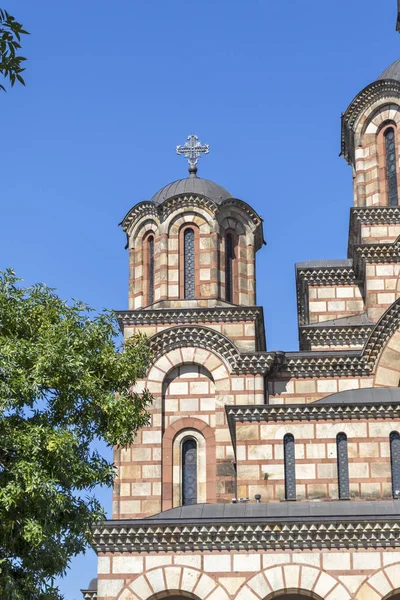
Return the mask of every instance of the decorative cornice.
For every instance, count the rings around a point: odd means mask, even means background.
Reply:
[[[281,361],[282,353],[280,352],[260,352],[258,353],[240,353],[232,370],[233,373],[238,374],[267,374],[276,368],[277,368]]]
[[[368,325],[342,326],[338,325],[332,326],[323,326],[322,323],[320,327],[306,326],[300,326],[299,330],[300,334],[300,349],[308,351],[313,346],[317,346],[321,347],[326,346],[332,347],[333,346],[363,346],[368,338],[374,325]]]
[[[222,207],[233,206],[238,208],[246,213],[255,226],[258,226],[263,220],[253,209],[250,205],[243,201],[239,199],[235,198],[230,198],[223,201],[220,205]]]
[[[300,519],[294,522],[279,520],[271,521],[254,520],[243,522],[234,522],[229,519],[206,523],[180,520],[166,524],[141,520],[138,524],[131,520],[124,523],[111,521],[95,529],[92,545],[96,552],[157,552],[233,550],[264,550],[340,548],[400,547],[400,520],[398,516],[391,518],[369,518],[365,520],[361,517],[346,519],[338,517],[333,521],[323,519],[308,521]]]
[[[285,374],[292,377],[304,378],[321,377],[366,376],[371,374],[373,368],[365,361],[360,351],[346,350],[330,351],[298,352],[284,353],[282,361],[277,370],[281,374]]]
[[[400,207],[396,206],[371,206],[369,207],[352,207],[350,210],[349,237],[348,238],[348,257],[351,258],[355,256],[355,247],[361,244],[362,240],[361,235],[361,225],[383,225],[400,224]]]
[[[308,311],[309,297],[308,290],[309,286],[363,285],[365,276],[365,264],[370,263],[400,263],[400,235],[394,242],[382,243],[358,243],[359,235],[350,222],[349,251],[353,256],[339,265],[315,266],[300,265],[296,270],[296,283],[299,326],[310,324]],[[356,215],[362,215],[361,209]]]
[[[97,600],[97,590],[82,590],[84,589],[80,590],[83,596],[84,600]]]
[[[387,341],[400,326],[400,298],[392,304],[382,316],[376,325],[372,326],[366,325],[358,328],[364,331],[363,335],[370,333],[363,350],[330,350],[287,352],[276,351],[272,352],[241,352],[229,338],[211,328],[197,325],[177,326],[163,330],[150,338],[149,342],[156,359],[171,350],[183,347],[199,347],[214,351],[225,361],[231,373],[240,374],[261,374],[267,376],[277,372],[280,376],[301,378],[359,376],[369,376],[374,372],[375,366]],[[317,335],[322,335],[322,329],[317,328]],[[351,327],[340,328],[346,333]],[[311,327],[306,331],[311,335]]]
[[[175,210],[183,208],[187,209],[195,207],[201,208],[207,211],[211,215],[215,217],[220,210],[227,206],[235,206],[245,213],[254,226],[255,246],[256,252],[264,243],[262,227],[263,220],[247,203],[241,200],[233,198],[224,201],[220,204],[218,204],[208,197],[199,195],[178,195],[170,198],[161,204],[157,205],[150,201],[144,201],[137,204],[129,211],[120,224],[124,232],[128,233],[133,223],[144,215],[148,215],[158,218],[161,223],[165,221]]]
[[[237,443],[236,428],[236,423],[253,422],[276,422],[321,421],[328,422],[332,421],[370,419],[400,419],[400,402],[372,402],[363,404],[357,403],[341,403],[332,401],[332,403],[318,403],[286,405],[282,404],[266,405],[247,405],[225,406],[228,424],[235,456]]]
[[[263,307],[245,307],[241,306],[219,307],[209,308],[171,308],[149,309],[142,309],[126,311],[115,311],[121,325],[126,326],[135,326],[172,324],[197,324],[217,322],[263,321]]]
[[[221,356],[229,368],[231,373],[240,374],[258,374],[269,375],[273,372],[301,378],[319,377],[369,375],[373,367],[362,355],[360,351],[325,351],[304,353],[300,352],[269,352],[241,353],[231,340],[217,331],[206,327],[196,326],[178,326],[163,330],[148,340],[154,353],[154,360],[174,349],[184,347],[199,347],[214,351]]]
[[[352,207],[350,210],[350,223],[357,222],[368,225],[393,224],[400,224],[400,206],[371,206],[369,207]]]
[[[371,367],[373,369],[384,347],[389,339],[399,327],[400,323],[400,297],[385,311],[371,332],[367,342],[363,351],[363,358]]]
[[[212,349],[219,354],[232,369],[240,355],[239,351],[232,341],[222,334],[212,329],[205,327],[176,326],[162,331],[151,337],[149,341],[151,349],[154,353],[154,360],[174,349],[184,347],[191,347],[195,346],[207,349]]]
[[[297,301],[298,319],[299,325],[305,325],[309,324],[309,312],[308,308],[309,302],[309,297],[308,290],[309,286],[327,286],[352,285],[362,283],[357,278],[356,274],[351,261],[347,260],[340,265],[314,266],[299,266],[296,270],[296,285]]]
[[[308,404],[292,404],[286,405],[282,404],[262,405],[245,405],[225,406],[226,411],[229,423],[263,421],[267,422],[294,421],[323,421],[353,419],[400,419],[400,403],[396,402],[384,402],[377,403],[367,403],[363,404],[357,403],[321,403],[315,402]]]
[[[148,201],[144,201],[135,205],[126,215],[119,225],[121,226],[124,232],[128,232],[132,223],[142,217],[147,215],[148,216],[158,217],[158,213],[157,208],[152,202]]]
[[[194,195],[190,195],[188,196],[175,196],[158,205],[158,211],[162,221],[163,221],[178,208],[189,208],[194,207],[201,208],[207,211],[212,215],[214,215],[218,209],[218,205],[210,198]]]
[[[362,244],[355,247],[355,271],[361,271],[361,261],[377,263],[386,262],[400,262],[400,235],[394,242],[384,243]]]
[[[215,351],[225,362],[229,368],[231,373],[240,374],[265,374],[270,371],[276,359],[277,353],[258,352],[256,353],[241,353],[232,341],[222,334],[208,327],[196,326],[176,326],[162,331],[149,339],[150,346],[154,354],[154,360],[174,349],[184,347],[191,347],[195,346]]]
[[[342,265],[338,266],[331,266],[301,267],[297,270],[298,277],[302,280],[308,283],[308,285],[324,285],[328,286],[335,285],[339,285],[354,284],[356,281],[356,275],[352,265]]]

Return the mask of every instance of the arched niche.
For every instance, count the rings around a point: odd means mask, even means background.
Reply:
[[[282,591],[272,593],[264,600],[308,600],[323,600],[320,596],[309,590],[295,589],[290,589]]]

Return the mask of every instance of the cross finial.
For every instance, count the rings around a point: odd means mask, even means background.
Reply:
[[[194,135],[188,136],[188,141],[183,145],[176,146],[176,151],[178,155],[184,155],[187,159],[190,166],[189,171],[190,174],[196,174],[197,170],[196,166],[198,161],[202,154],[205,154],[209,153],[209,145],[207,144],[203,145],[202,143],[198,141],[198,136]]]

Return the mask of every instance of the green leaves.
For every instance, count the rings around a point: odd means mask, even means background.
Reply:
[[[14,17],[10,15],[7,11],[0,9],[0,72],[10,83],[12,87],[17,81],[24,85],[25,83],[21,73],[25,70],[21,65],[27,59],[17,54],[20,48],[21,35],[26,35],[29,33],[24,30],[22,25],[16,21]],[[4,85],[0,84],[0,89],[6,91]]]
[[[131,390],[136,379],[144,377],[152,358],[146,339],[138,335],[125,344],[116,344],[119,329],[115,316],[109,311],[96,316],[90,308],[76,301],[71,305],[61,300],[53,290],[41,285],[23,288],[13,272],[9,270],[0,274],[0,597],[16,600],[58,600],[60,596],[53,584],[54,578],[65,573],[71,557],[85,550],[90,540],[90,529],[104,516],[101,506],[91,494],[96,485],[112,485],[115,474],[114,466],[97,453],[93,445],[100,438],[110,445],[125,446],[132,442],[136,431],[148,422],[147,407],[151,401],[150,393],[133,394]]]

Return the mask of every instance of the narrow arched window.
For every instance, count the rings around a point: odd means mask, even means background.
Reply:
[[[233,302],[233,271],[234,251],[234,247],[233,238],[232,234],[228,233],[225,239],[225,279],[226,301],[229,302]]]
[[[184,441],[182,448],[182,505],[191,505],[197,503],[197,442],[192,437]]]
[[[184,299],[195,299],[195,255],[194,230],[190,228],[184,229],[184,250],[183,254],[184,264]]]
[[[154,304],[154,237],[150,236],[147,241],[147,249],[148,271],[148,304]]]
[[[393,431],[390,435],[390,450],[391,466],[392,488],[392,494],[394,498],[400,498],[400,435],[398,431]]]
[[[295,463],[295,440],[293,434],[286,434],[283,439],[284,445],[284,466],[285,488],[285,500],[296,500],[296,486]]]
[[[345,433],[339,433],[336,438],[337,450],[337,458],[338,480],[338,493],[340,499],[349,499],[349,478],[348,455],[348,446],[347,437]]]
[[[398,205],[397,171],[396,145],[395,140],[395,131],[393,127],[389,127],[384,133],[385,141],[386,167],[388,201],[388,205],[394,206]]]

